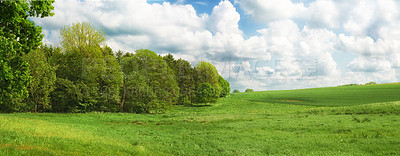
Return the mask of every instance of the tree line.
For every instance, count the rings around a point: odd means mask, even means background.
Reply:
[[[89,112],[94,111],[117,112],[152,113],[159,113],[170,109],[175,105],[189,105],[216,102],[217,98],[227,96],[230,91],[229,82],[220,76],[214,66],[207,62],[201,61],[194,67],[186,60],[173,58],[171,54],[161,56],[152,51],[145,49],[138,50],[133,53],[119,51],[115,52],[105,44],[105,35],[103,31],[92,26],[89,22],[76,23],[64,27],[60,32],[61,40],[59,48],[40,44],[43,37],[39,28],[33,24],[29,30],[37,30],[35,43],[30,44],[24,40],[24,36],[16,37],[7,33],[17,31],[7,30],[12,25],[19,25],[14,21],[7,23],[0,22],[2,26],[0,30],[0,68],[0,112]],[[27,10],[18,13],[25,15],[25,19],[32,23],[26,18],[37,14],[27,15],[30,9],[23,6],[32,6],[36,3],[40,3],[37,8],[47,5],[44,11],[40,10],[32,13],[39,13],[40,17],[51,16],[51,1],[33,1],[29,3],[21,1],[1,1],[1,5],[10,5],[14,3],[21,3],[22,8]]]

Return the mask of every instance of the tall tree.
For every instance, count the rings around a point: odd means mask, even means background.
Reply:
[[[223,78],[222,76],[219,76],[219,83],[221,87],[220,97],[225,97],[229,95],[230,93],[230,83]]]
[[[70,50],[76,49],[83,54],[89,55],[93,53],[90,52],[95,48],[100,47],[100,46],[105,40],[105,36],[104,32],[100,29],[97,29],[92,26],[89,22],[84,22],[80,23],[75,23],[70,26],[66,26],[62,29],[61,29],[60,33],[62,41],[61,42],[62,47],[67,51],[72,51]]]
[[[72,85],[67,81],[57,81],[64,84],[58,84],[60,85],[69,86],[73,89],[75,85],[83,96],[74,103],[70,103],[76,107],[68,107],[74,110],[86,112],[89,111],[115,111],[119,110],[119,94],[122,83],[122,75],[119,64],[116,58],[112,56],[113,52],[111,48],[107,46],[100,47],[105,40],[105,35],[100,29],[96,29],[87,22],[77,23],[64,27],[60,32],[62,40],[61,43],[64,49],[64,53],[62,58],[58,59],[59,63],[57,74],[60,79],[66,79],[72,82]],[[58,92],[64,91],[68,91],[68,89],[63,90],[58,90]],[[64,95],[74,95],[76,94],[66,94]]]
[[[124,74],[124,79],[121,94],[120,112],[121,111],[139,113],[149,113],[155,107],[153,101],[157,98],[154,93],[152,89],[148,84],[148,80],[143,74],[139,65],[139,59],[134,56],[129,57],[124,57],[121,61],[121,68]]]
[[[55,8],[52,6],[53,0],[45,1],[15,1],[1,0],[0,3],[0,67],[0,111],[18,111],[21,107],[11,102],[16,98],[23,98],[28,96],[27,87],[30,80],[28,64],[22,59],[22,56],[37,48],[41,43],[43,36],[41,33],[41,26],[36,26],[33,21],[29,20],[29,17],[38,17],[43,18],[54,14],[50,12]]]
[[[176,104],[179,96],[179,88],[175,79],[174,72],[169,67],[162,57],[158,55],[154,52],[146,49],[140,49],[142,50],[137,50],[135,55],[139,60],[140,69],[142,73],[147,79],[147,83],[153,90],[158,100],[153,102],[156,103],[156,111],[159,109],[163,110],[164,109],[168,109],[174,104]]]
[[[195,68],[194,74],[196,87],[196,97],[202,95],[198,93],[197,94],[198,88],[202,88],[202,84],[207,83],[211,85],[216,91],[217,98],[220,95],[221,89],[219,82],[219,75],[215,67],[210,63],[204,61],[200,61]],[[200,98],[195,98],[198,99]]]
[[[29,63],[30,67],[30,75],[32,76],[32,80],[28,86],[29,96],[28,101],[33,102],[34,104],[34,112],[37,112],[39,108],[42,111],[50,107],[50,101],[49,97],[50,93],[54,90],[55,80],[56,82],[56,76],[55,71],[56,67],[50,65],[49,61],[45,54],[45,49],[50,49],[45,46],[33,51],[26,55],[25,55],[24,59]]]
[[[186,105],[191,104],[195,97],[195,91],[194,74],[194,70],[190,63],[185,60],[181,59],[175,60],[171,54],[169,54],[163,57],[163,58],[174,72],[176,80],[180,89],[179,99],[178,100],[178,104],[182,104]]]

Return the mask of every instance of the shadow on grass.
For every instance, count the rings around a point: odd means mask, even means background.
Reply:
[[[185,105],[185,107],[208,107],[212,105],[207,104],[188,104],[190,105]]]

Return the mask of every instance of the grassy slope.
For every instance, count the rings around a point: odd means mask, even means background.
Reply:
[[[400,139],[400,101],[398,94],[400,90],[400,84],[325,88],[285,91],[276,91],[233,94],[228,98],[220,99],[218,103],[208,107],[178,107],[169,113],[148,115],[116,113],[60,114],[33,114],[29,113],[7,114],[0,114],[0,155],[137,155],[158,155],[162,154],[181,155],[240,155],[289,154],[296,155],[300,154],[313,155],[399,155]]]

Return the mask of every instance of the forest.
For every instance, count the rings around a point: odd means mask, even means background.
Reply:
[[[34,24],[28,17],[45,17],[52,16],[53,7],[51,4],[55,1],[1,1],[0,44],[0,112],[60,112],[64,113],[99,112],[160,113],[172,109],[174,105],[184,105],[189,106],[197,104],[202,105],[215,102],[220,97],[226,97],[230,91],[230,83],[219,75],[215,67],[207,62],[201,61],[194,67],[187,61],[183,59],[176,59],[170,54],[162,56],[148,49],[137,50],[133,53],[113,50],[105,44],[106,36],[103,31],[87,22],[74,23],[65,27],[59,32],[61,38],[60,47],[43,45],[42,41],[41,27]]]

